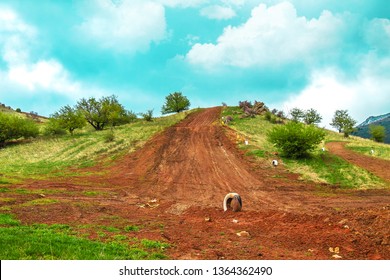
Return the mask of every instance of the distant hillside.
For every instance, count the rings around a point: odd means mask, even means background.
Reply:
[[[19,115],[20,117],[33,119],[35,121],[39,123],[39,122],[43,122],[49,118],[42,116],[38,115],[38,113],[34,112],[24,112],[19,109],[13,109],[12,107],[8,106],[7,105],[0,102],[0,112],[3,113],[10,114]]]
[[[386,130],[386,134],[385,143],[386,143],[390,144],[390,113],[378,116],[371,116],[368,118],[362,123],[357,126],[357,131],[352,134],[364,138],[368,138],[370,140],[371,136],[369,132],[369,126],[372,125],[379,125],[384,126]]]

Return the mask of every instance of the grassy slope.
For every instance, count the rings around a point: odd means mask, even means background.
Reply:
[[[342,135],[331,131],[327,131],[326,138],[312,154],[312,158],[298,160],[294,160],[282,158],[283,163],[290,171],[300,174],[303,180],[308,180],[319,183],[327,183],[338,186],[342,188],[383,188],[389,186],[383,180],[362,169],[351,164],[342,159],[327,152],[322,152],[321,148],[324,146],[325,142],[334,141],[347,141]],[[267,132],[275,125],[264,119],[264,117],[248,118],[240,119],[242,113],[238,107],[226,107],[223,112],[223,116],[232,116],[234,120],[229,126],[238,132],[239,148],[247,150],[247,154],[254,155],[261,161],[269,162],[274,158],[273,153],[278,151],[267,141],[266,136]],[[372,147],[377,151],[375,155],[385,159],[390,160],[390,146],[376,143],[375,142],[357,137],[351,137],[347,139],[351,143],[347,145],[352,149],[359,151],[369,152]],[[244,138],[248,140],[250,145],[246,146],[243,143]]]
[[[141,146],[151,137],[155,134],[185,118],[186,112],[168,116],[169,117],[158,118],[151,122],[140,120],[130,124],[117,127],[114,130],[114,141],[106,142],[106,137],[110,130],[96,131],[88,127],[81,131],[76,131],[74,136],[69,135],[51,138],[44,137],[22,144],[10,145],[3,149],[0,149],[0,184],[14,183],[29,178],[37,179],[44,178],[51,176],[69,176],[76,175],[73,170],[71,173],[66,167],[85,167],[92,166],[99,161],[104,161],[107,165],[115,158],[132,151]]]

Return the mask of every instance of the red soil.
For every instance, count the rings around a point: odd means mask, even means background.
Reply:
[[[338,247],[341,259],[390,259],[390,190],[340,190],[331,185],[309,183],[300,180],[298,175],[290,173],[280,165],[276,168],[269,164],[245,156],[236,148],[235,133],[219,124],[220,108],[210,108],[189,115],[185,120],[157,135],[142,148],[116,161],[112,166],[90,168],[93,175],[47,181],[31,182],[13,187],[34,190],[48,190],[53,191],[44,197],[59,200],[54,204],[12,208],[12,212],[26,224],[39,223],[64,223],[74,225],[88,224],[123,225],[140,225],[140,231],[126,234],[139,238],[157,239],[171,244],[165,253],[172,259],[332,259],[338,257],[328,249]],[[222,202],[228,192],[238,192],[243,200],[242,212],[223,211]],[[15,196],[17,202],[39,198],[38,194]],[[85,191],[98,191],[105,195],[87,196]],[[248,232],[247,236],[237,236],[242,231]],[[91,238],[97,237],[91,231]]]

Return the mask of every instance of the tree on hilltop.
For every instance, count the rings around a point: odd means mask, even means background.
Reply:
[[[122,105],[118,101],[116,96],[112,95],[113,96],[103,97],[98,100],[92,97],[88,99],[83,98],[77,103],[76,107],[82,114],[88,123],[97,130],[103,130],[106,125],[110,124],[114,126],[120,124],[124,123],[129,122],[129,118],[135,117],[132,112],[127,112]]]
[[[162,111],[161,109],[162,114],[174,113],[178,113],[185,110],[188,110],[190,106],[190,102],[187,97],[183,96],[184,95],[180,92],[176,92],[169,94],[166,98],[165,104],[162,107]]]
[[[298,108],[294,108],[290,110],[289,113],[290,114],[293,121],[296,122],[300,122],[303,118],[305,114],[304,111]]]
[[[339,133],[344,133],[344,137],[348,138],[350,134],[355,130],[354,126],[355,126],[357,122],[353,119],[352,119],[347,110],[336,110],[334,116],[330,125],[338,130]]]
[[[312,108],[304,112],[303,121],[307,124],[317,124],[321,122],[322,118],[320,115],[315,109]]]

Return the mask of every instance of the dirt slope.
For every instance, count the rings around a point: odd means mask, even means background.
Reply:
[[[210,108],[190,115],[183,121],[151,139],[143,148],[122,158],[109,167],[93,167],[91,176],[59,179],[54,181],[37,181],[15,187],[31,190],[36,194],[15,196],[14,204],[40,197],[37,191],[50,190],[45,198],[54,199],[59,203],[47,205],[39,205],[11,208],[17,217],[26,223],[64,223],[73,225],[88,224],[103,224],[121,227],[131,224],[141,226],[141,231],[125,233],[130,237],[158,239],[173,245],[166,251],[171,259],[333,259],[339,256],[343,259],[390,259],[390,192],[386,190],[353,191],[339,190],[332,186],[311,184],[300,180],[296,174],[291,174],[281,166],[274,168],[270,164],[258,162],[244,156],[236,149],[234,132],[219,125],[220,108]],[[223,197],[230,191],[238,192],[243,200],[243,211],[236,213],[222,211]],[[92,239],[97,237],[95,231],[85,229]],[[102,195],[88,196],[85,191],[94,191]],[[339,254],[329,251],[330,247],[339,247]],[[243,237],[236,234],[242,231],[248,232]]]
[[[333,153],[343,158],[353,164],[363,168],[384,179],[390,182],[390,163],[389,161],[363,155],[360,154],[347,149],[346,149],[345,145],[348,143],[344,142],[331,142],[327,144],[328,149]]]

